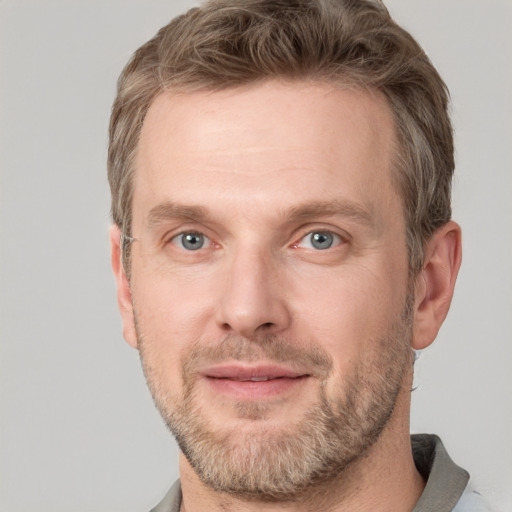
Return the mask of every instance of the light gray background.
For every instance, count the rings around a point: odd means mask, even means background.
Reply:
[[[1,211],[0,480],[0,511],[5,512],[115,512],[146,511],[154,504],[177,475],[176,448],[154,409],[140,372],[137,354],[122,341],[107,243],[109,199],[105,167],[108,116],[117,76],[130,54],[173,16],[193,4],[189,1],[132,0],[128,1],[0,0]],[[440,433],[454,459],[470,471],[478,488],[502,511],[512,510],[512,338],[511,134],[512,103],[512,2],[507,0],[389,0],[391,13],[417,37],[441,72],[452,92],[457,148],[457,171],[454,196],[454,217],[463,225],[465,257],[451,313],[436,343],[419,357],[413,398],[412,430]]]

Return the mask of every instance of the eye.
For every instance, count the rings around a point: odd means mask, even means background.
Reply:
[[[189,251],[195,251],[209,246],[211,242],[209,238],[204,235],[204,234],[196,232],[185,232],[177,235],[172,238],[170,242],[177,247]]]
[[[305,237],[301,239],[297,245],[299,247],[310,249],[321,250],[325,250],[338,245],[342,243],[343,241],[341,237],[329,231],[315,231],[308,233]]]

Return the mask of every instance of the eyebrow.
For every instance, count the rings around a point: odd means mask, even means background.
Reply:
[[[158,204],[149,211],[146,221],[148,229],[151,230],[159,226],[160,224],[169,220],[178,218],[189,219],[195,221],[200,221],[205,219],[209,216],[207,211],[203,206],[187,205],[181,204],[170,201],[166,201],[166,202]]]
[[[306,219],[320,217],[333,216],[344,217],[364,225],[372,226],[375,220],[370,210],[356,203],[344,200],[336,199],[325,201],[316,201],[293,207],[285,213],[285,217],[291,221],[298,219]]]
[[[373,226],[375,221],[374,217],[369,210],[358,204],[344,200],[335,199],[326,201],[315,201],[307,203],[284,210],[282,215],[286,222],[290,222],[324,217],[334,216],[347,218],[360,224],[367,226]],[[173,219],[188,219],[197,222],[201,222],[207,220],[211,220],[212,216],[205,207],[196,205],[188,205],[170,201],[166,201],[155,206],[150,210],[147,216],[146,222],[148,230],[153,230],[163,223]]]

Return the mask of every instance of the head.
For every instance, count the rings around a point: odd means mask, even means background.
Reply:
[[[112,115],[109,166],[114,224],[112,232],[113,262],[127,342],[139,349],[146,377],[157,406],[177,439],[189,465],[207,486],[251,499],[291,500],[307,489],[338,477],[365,457],[384,437],[403,431],[408,419],[409,390],[412,378],[412,348],[422,348],[433,340],[448,310],[460,258],[460,231],[450,220],[450,181],[453,168],[452,142],[445,86],[417,43],[391,20],[382,4],[363,1],[287,1],[212,1],[172,21],[136,53],[122,74]]]
[[[131,231],[134,162],[141,129],[147,112],[154,99],[164,91],[220,90],[277,79],[331,83],[366,90],[378,90],[385,96],[393,114],[397,140],[393,166],[393,177],[404,212],[411,274],[416,274],[422,267],[424,246],[435,230],[451,219],[451,182],[454,166],[452,129],[448,113],[448,94],[444,83],[422,49],[412,37],[392,20],[384,5],[378,0],[347,1],[343,0],[241,1],[220,0],[206,3],[173,20],[159,31],[157,35],[136,51],[121,75],[111,117],[108,168],[112,197],[112,213],[114,221],[128,237]],[[128,243],[126,266],[129,273],[129,247]]]

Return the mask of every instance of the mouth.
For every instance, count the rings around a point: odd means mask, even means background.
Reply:
[[[307,373],[293,370],[285,367],[272,365],[247,366],[241,365],[222,365],[204,369],[200,374],[216,393],[229,396],[238,400],[260,400],[277,397],[288,394],[302,385],[312,376]]]

